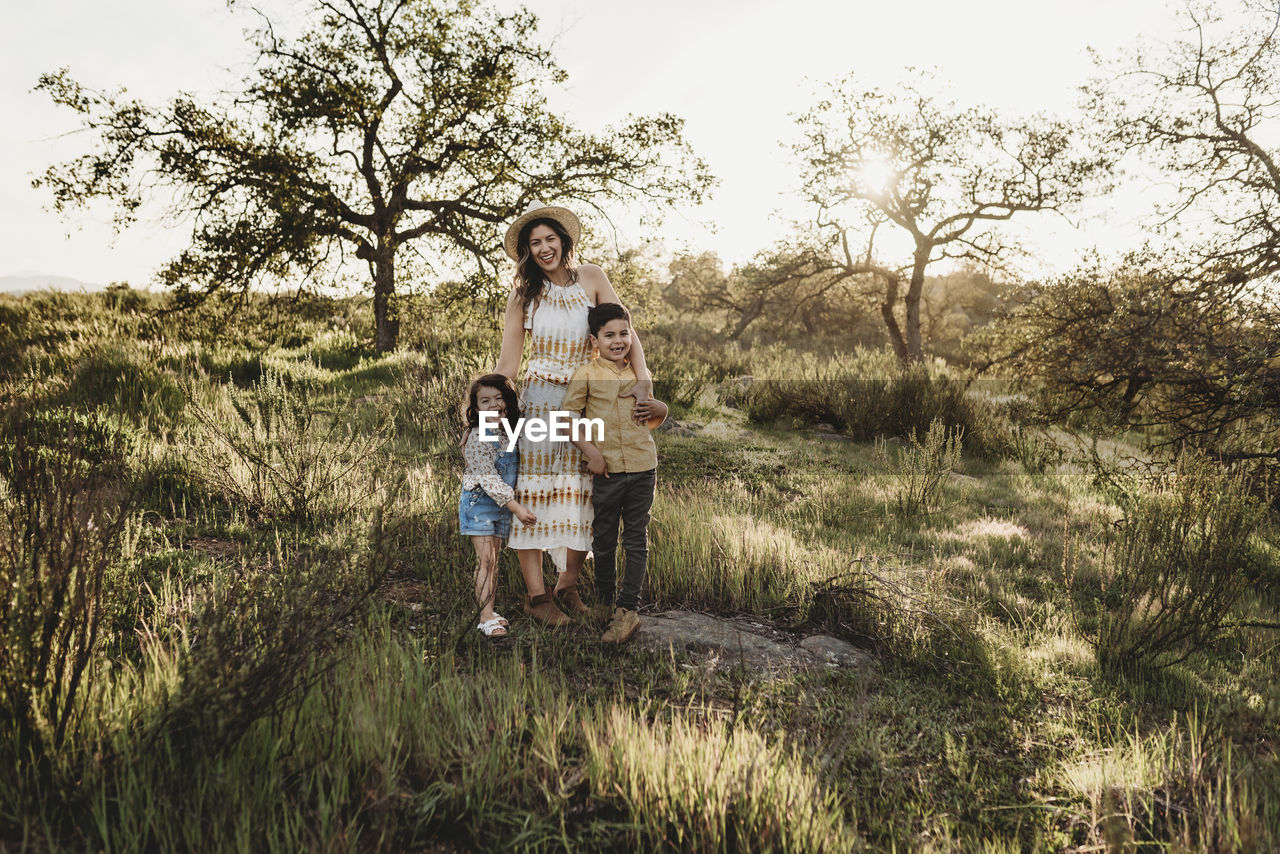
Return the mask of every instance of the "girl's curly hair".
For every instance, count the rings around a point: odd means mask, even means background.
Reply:
[[[467,398],[461,410],[464,429],[479,427],[478,393],[481,387],[491,388],[499,391],[505,404],[506,412],[502,420],[506,423],[506,428],[514,434],[516,427],[516,421],[521,417],[519,396],[512,381],[503,374],[491,373],[480,376],[472,381]]]

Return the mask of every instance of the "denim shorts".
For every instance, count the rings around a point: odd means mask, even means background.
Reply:
[[[462,490],[459,502],[459,530],[463,536],[496,536],[504,539],[508,537],[510,531],[512,512],[497,505],[489,495],[479,488]]]
[[[482,488],[462,489],[459,502],[459,532],[465,536],[495,536],[506,539],[510,534],[512,512],[504,507],[499,506]],[[508,486],[514,487],[517,481],[519,468],[519,453],[515,450],[507,451],[499,450],[495,463],[496,472]]]

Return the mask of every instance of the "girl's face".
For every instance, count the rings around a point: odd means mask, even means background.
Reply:
[[[541,269],[547,272],[555,271],[562,264],[562,244],[559,235],[550,227],[544,224],[539,224],[531,230],[529,238],[529,246],[530,252]]]
[[[480,386],[476,393],[477,411],[497,412],[500,417],[506,414],[505,400],[502,393],[499,389],[488,386]]]

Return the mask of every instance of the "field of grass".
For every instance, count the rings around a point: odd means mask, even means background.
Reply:
[[[708,672],[682,657],[602,647],[590,625],[547,631],[520,615],[521,584],[513,553],[503,554],[498,608],[513,619],[510,638],[493,644],[474,631],[470,547],[456,532],[458,454],[450,420],[468,377],[493,365],[497,337],[483,328],[421,331],[413,348],[385,357],[367,351],[351,304],[313,305],[291,325],[263,310],[211,337],[177,319],[155,320],[146,295],[118,293],[0,302],[6,335],[3,501],[7,511],[0,563],[7,589],[0,666],[0,848],[16,850],[575,850],[1270,851],[1280,849],[1280,633],[1280,542],[1272,515],[1241,537],[1240,571],[1249,577],[1218,630],[1177,660],[1141,660],[1103,668],[1077,591],[1123,511],[1118,497],[1061,431],[1062,455],[1027,445],[990,400],[957,398],[944,379],[875,387],[907,425],[913,400],[964,431],[960,463],[912,505],[912,462],[929,467],[904,429],[892,443],[854,440],[865,421],[841,361],[788,363],[784,353],[703,353],[654,334],[645,347],[678,419],[703,425],[691,436],[661,435],[645,607],[753,615],[785,632],[834,633],[875,653],[875,672],[807,672],[767,677],[739,668]],[[757,377],[745,409],[723,405],[743,371]],[[866,390],[877,356],[861,353],[856,381]],[[49,597],[58,577],[90,604]]]

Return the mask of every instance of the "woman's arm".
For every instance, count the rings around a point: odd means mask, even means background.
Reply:
[[[645,425],[650,429],[655,429],[663,423],[668,415],[668,408],[666,404],[652,397],[649,402],[649,417]]]
[[[504,321],[504,328],[501,349],[495,371],[515,381],[518,372],[523,349],[526,331],[524,327],[524,306],[518,290],[514,288],[509,296]]]
[[[653,395],[653,384],[648,370],[642,345],[633,323],[631,329],[631,338],[632,344],[629,358],[638,380],[633,389],[619,395],[636,397],[632,418],[642,423],[653,416],[648,404]],[[597,306],[606,302],[622,303],[603,270],[596,265],[584,264],[579,267],[580,273],[585,273],[584,279],[590,281],[592,289],[587,292]]]

